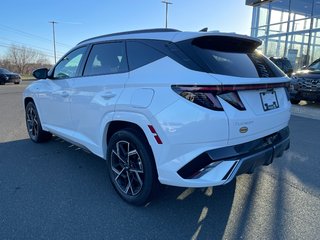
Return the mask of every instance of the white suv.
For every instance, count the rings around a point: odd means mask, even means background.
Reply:
[[[288,123],[290,116],[290,105],[287,89],[289,80],[273,63],[255,49],[261,44],[260,40],[246,36],[213,32],[183,32],[172,29],[153,29],[112,34],[93,38],[81,42],[61,59],[51,70],[38,68],[33,75],[39,80],[29,85],[23,95],[28,133],[34,142],[42,142],[50,139],[53,134],[88,150],[106,160],[111,181],[115,189],[125,201],[138,205],[146,203],[155,192],[160,183],[174,186],[193,187],[206,187],[226,184],[240,174],[252,172],[257,166],[270,164],[274,158],[281,156],[290,146]]]

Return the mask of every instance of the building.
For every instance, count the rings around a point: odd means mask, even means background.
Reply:
[[[257,37],[264,41],[260,49],[266,56],[286,57],[290,60],[295,69],[299,68],[312,62],[320,57],[320,0],[246,0],[247,5],[253,6],[251,36]]]

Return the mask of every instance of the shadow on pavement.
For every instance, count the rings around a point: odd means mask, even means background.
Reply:
[[[291,145],[290,149],[284,156],[280,161],[276,161],[271,165],[271,169],[275,171],[287,172],[296,178],[291,180],[293,183],[298,181],[303,184],[303,186],[313,193],[313,195],[320,197],[320,174],[319,176],[320,168],[320,125],[318,120],[304,118],[292,116],[290,121],[296,124],[290,124],[291,138]],[[280,173],[279,176],[284,175]]]
[[[144,207],[133,207],[123,202],[114,191],[108,180],[105,161],[55,137],[52,141],[42,144],[35,144],[28,139],[0,144],[0,238],[16,238],[35,239],[47,238],[54,239],[192,239],[219,239],[223,237],[232,207],[236,184],[235,181],[223,187],[196,189],[189,189],[164,186],[159,197]]]

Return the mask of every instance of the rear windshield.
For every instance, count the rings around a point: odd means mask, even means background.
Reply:
[[[240,77],[254,78],[281,77],[285,75],[266,57],[255,50],[260,44],[259,42],[249,39],[234,38],[234,37],[211,36],[209,37],[202,37],[191,40],[178,43],[183,50],[189,54],[189,56],[203,66],[208,72],[217,74]]]

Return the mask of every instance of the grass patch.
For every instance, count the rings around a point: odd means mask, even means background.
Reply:
[[[35,78],[31,75],[22,75],[21,78],[23,81],[26,80],[35,80]]]

